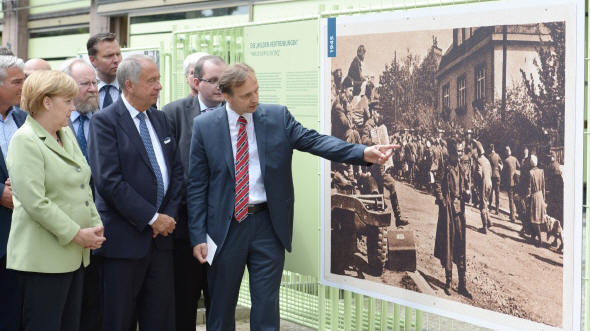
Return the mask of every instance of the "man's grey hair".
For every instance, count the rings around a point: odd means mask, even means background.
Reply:
[[[121,89],[125,89],[125,82],[128,80],[134,83],[137,83],[142,70],[142,64],[147,61],[155,63],[155,62],[151,57],[141,54],[136,54],[125,57],[119,65],[117,71],[117,80]]]
[[[194,67],[201,57],[209,55],[208,53],[204,52],[197,52],[191,54],[186,57],[183,63],[183,68],[185,76],[185,77],[189,75],[191,66]]]
[[[7,76],[7,72],[6,70],[10,68],[16,67],[22,70],[23,70],[24,66],[24,63],[22,59],[15,57],[17,56],[4,55],[0,55],[0,85],[3,85],[3,83]]]
[[[87,65],[92,68],[87,62],[80,58],[76,57],[68,59],[61,65],[60,70],[69,76],[71,76],[71,71],[74,64],[79,63]]]
[[[194,69],[194,77],[197,78],[201,79],[202,78],[204,73],[203,70],[204,64],[209,61],[217,65],[224,65],[225,61],[220,57],[215,55],[208,55],[200,58],[196,63]]]

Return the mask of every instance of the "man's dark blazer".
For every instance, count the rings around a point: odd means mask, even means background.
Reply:
[[[298,123],[284,106],[261,104],[253,115],[260,164],[272,226],[284,248],[290,251],[292,238],[294,206],[294,192],[292,176],[292,155],[294,149],[311,153],[333,161],[367,165],[363,160],[364,145],[349,144],[335,137],[322,135],[313,130],[308,130]],[[189,179],[187,185],[187,199],[189,215],[189,234],[192,246],[206,242],[207,233],[218,246],[217,253],[221,250],[228,232],[234,209],[235,171],[226,107],[224,106],[216,110],[197,117],[194,121],[189,167]]]
[[[12,210],[3,206],[0,206],[0,258],[4,257],[6,253],[7,242],[9,234],[11,223]],[[0,153],[0,195],[4,189],[4,184],[9,176],[4,157],[2,153]],[[27,113],[13,106],[12,115],[17,126],[20,127],[25,121]]]
[[[170,124],[171,132],[178,144],[178,151],[184,170],[185,184],[188,177],[188,162],[192,132],[192,126],[194,118],[200,114],[200,106],[198,97],[188,97],[172,102],[162,108]],[[188,231],[186,211],[186,201],[185,188],[183,185],[182,199],[181,206],[174,235],[175,238],[179,238],[188,239]]]
[[[182,166],[178,157],[176,142],[170,135],[170,129],[164,113],[150,108],[146,113],[159,139],[168,169],[169,183],[168,189],[159,209],[156,209],[157,189],[157,181],[138,131],[121,97],[115,103],[94,114],[90,125],[88,154],[96,191],[95,202],[103,223],[107,240],[96,253],[111,258],[121,258],[138,259],[146,256],[151,246],[153,232],[149,222],[156,212],[163,213],[176,219],[181,197],[182,179]],[[165,237],[160,235],[155,238],[155,245],[160,249],[173,249],[171,236]]]

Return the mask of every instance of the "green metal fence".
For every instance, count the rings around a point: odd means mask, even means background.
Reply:
[[[365,296],[360,294],[321,285],[317,277],[284,271],[280,294],[281,317],[308,327],[321,330],[486,330],[476,326],[385,301]],[[244,57],[243,25],[238,25],[220,28],[173,32],[169,59],[170,69],[168,78],[170,81],[165,102],[184,97],[188,91],[185,85],[182,64],[186,55],[196,51],[203,51],[220,56],[230,63],[240,62]],[[381,1],[382,5],[365,6],[363,1],[347,1],[345,7],[341,7],[330,1],[318,1],[317,13],[333,15],[449,5],[455,5],[481,1],[461,1],[443,0],[421,1],[387,0]],[[584,299],[584,325],[590,325],[590,314],[588,300],[590,296],[590,265],[586,264],[583,277]],[[588,22],[588,0],[586,0],[586,55],[585,59],[586,75],[585,96],[590,94],[588,83],[590,77],[587,38],[590,33]],[[240,291],[239,305],[250,306],[249,284],[246,272]],[[590,227],[585,227],[584,244],[585,242],[584,258],[590,257],[590,246],[587,241],[590,236]],[[584,136],[584,164],[586,164],[587,150],[590,139],[590,132],[585,127]],[[584,206],[585,210],[589,206],[590,188],[588,186]],[[585,107],[586,117],[590,108],[590,101],[586,96]],[[585,166],[584,183],[590,176],[590,170]],[[585,224],[590,223],[590,213],[586,213]]]

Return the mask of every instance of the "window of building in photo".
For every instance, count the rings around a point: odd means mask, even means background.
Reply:
[[[466,84],[465,75],[461,75],[457,80],[457,107],[464,107],[466,104]]]
[[[486,69],[485,65],[481,65],[477,67],[476,66],[475,77],[475,100],[481,100],[485,99],[486,94],[485,92],[486,70]]]
[[[450,83],[448,83],[444,85],[442,89],[442,102],[443,108],[450,108]]]

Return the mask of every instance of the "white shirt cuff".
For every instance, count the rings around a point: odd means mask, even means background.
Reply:
[[[155,214],[152,218],[148,223],[150,225],[152,225],[157,219],[159,215],[160,214],[156,213]]]

